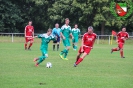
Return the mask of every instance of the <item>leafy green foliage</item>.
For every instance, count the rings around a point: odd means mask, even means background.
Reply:
[[[24,30],[24,28],[27,24],[29,20],[32,20],[35,28],[35,32],[46,32],[46,31],[49,27],[52,28],[53,28],[55,23],[59,23],[61,25],[60,26],[64,24],[64,20],[65,18],[69,18],[71,27],[74,27],[74,24],[79,24],[79,28],[80,28],[82,32],[86,31],[86,28],[91,25],[94,26],[95,30],[97,31],[101,31],[101,32],[103,35],[105,31],[108,32],[114,29],[117,31],[121,30],[122,25],[123,26],[127,26],[128,31],[132,31],[133,29],[133,25],[132,27],[133,19],[132,21],[133,15],[130,16],[126,19],[128,20],[119,20],[115,17],[112,15],[110,10],[115,11],[115,3],[110,9],[110,3],[113,1],[109,0],[64,0],[16,0],[0,0],[1,4],[0,5],[0,16],[1,20],[0,21],[0,31],[3,32],[23,32]],[[128,6],[130,6],[129,0],[127,0]],[[131,7],[127,8],[130,9]]]

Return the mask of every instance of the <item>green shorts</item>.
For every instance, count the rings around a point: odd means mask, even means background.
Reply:
[[[69,38],[64,39],[62,40],[65,47],[66,46],[70,46],[70,42]]]
[[[71,41],[74,43],[77,43],[78,41],[78,37],[73,37],[75,38]]]

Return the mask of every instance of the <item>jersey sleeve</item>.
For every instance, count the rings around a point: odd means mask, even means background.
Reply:
[[[126,31],[127,35],[126,33],[126,38],[129,38],[129,35]]]
[[[69,29],[70,33],[72,33],[71,26]]]
[[[50,34],[50,40],[56,40],[56,36],[52,34],[51,36]]]
[[[61,28],[60,32],[63,32],[64,28],[64,24]]]
[[[78,35],[80,35],[80,28],[78,31]]]
[[[39,33],[38,38],[40,38],[44,37],[44,34],[40,34]]]

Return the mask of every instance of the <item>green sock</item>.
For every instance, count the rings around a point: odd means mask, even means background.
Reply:
[[[66,50],[65,55],[64,53],[64,58],[66,58],[69,50]]]
[[[75,49],[77,49],[77,45],[75,45]]]
[[[45,56],[41,56],[40,58],[39,56],[38,64],[39,64],[44,60],[45,60],[46,57]]]
[[[62,50],[60,54],[63,55],[65,53],[66,53],[67,50],[65,48],[63,51]]]

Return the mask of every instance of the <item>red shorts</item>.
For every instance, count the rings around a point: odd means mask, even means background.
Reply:
[[[28,42],[30,41],[33,42],[33,38],[31,37],[25,37],[25,41]]]
[[[121,50],[123,47],[124,43],[118,43],[118,46]]]
[[[83,50],[85,51],[81,52],[81,46],[78,52],[80,53],[84,53],[84,52],[88,54],[89,54],[92,48],[90,47],[83,46]]]

